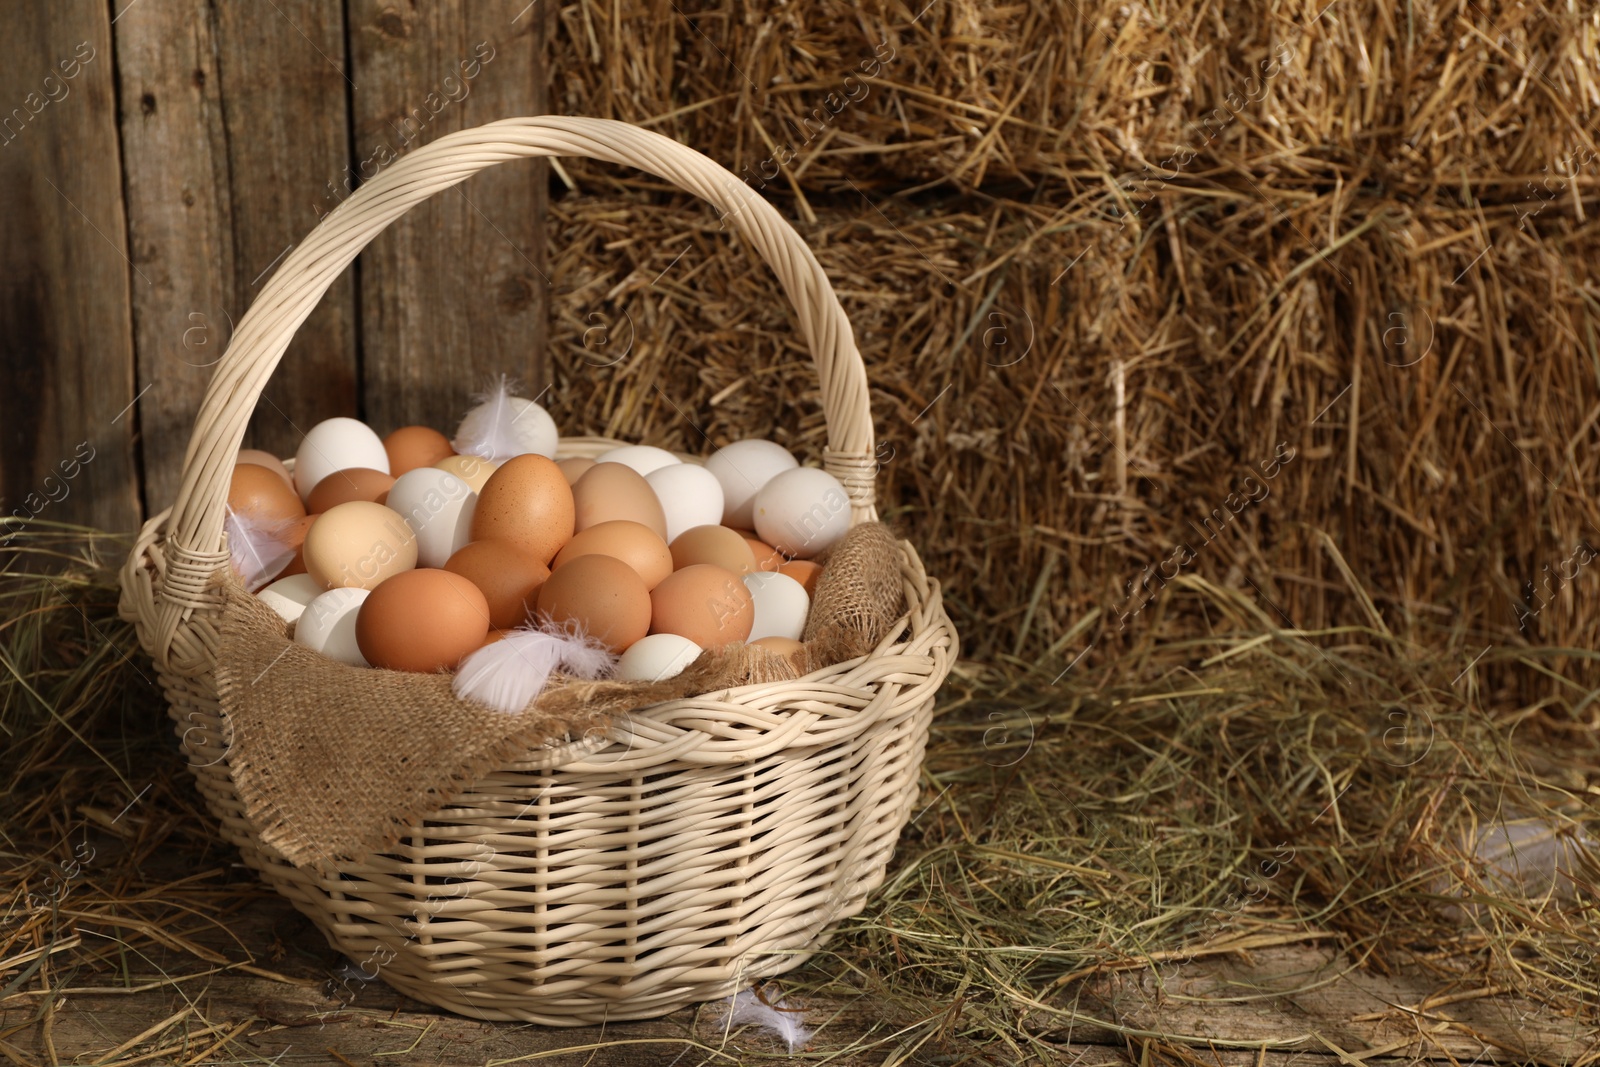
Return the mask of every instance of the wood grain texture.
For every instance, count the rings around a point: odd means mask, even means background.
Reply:
[[[1156,1033],[1197,1045],[1209,1042],[1237,1048],[1257,1043],[1287,1051],[1355,1055],[1364,1061],[1381,1054],[1415,1060],[1571,1063],[1593,1054],[1595,1034],[1582,1020],[1555,1016],[1538,1003],[1479,985],[1475,976],[1453,977],[1410,968],[1386,975],[1357,968],[1350,957],[1316,941],[1240,949],[1214,957],[1163,962],[1159,971],[1141,970],[1098,976],[1065,990],[1056,1003],[1075,1007],[1089,1020],[1071,1028],[1078,1041],[1112,1043],[1119,1034],[1094,1024],[1096,1018],[1136,1032]]]
[[[130,271],[117,134],[108,6],[88,0],[62,0],[53,4],[10,5],[0,43],[0,256],[0,401],[0,514],[84,523],[117,530],[133,528],[139,516],[133,441],[136,418],[129,304]],[[135,273],[132,284],[148,284]]]
[[[363,343],[363,388],[365,416],[381,434],[408,423],[424,423],[451,434],[476,393],[502,372],[518,379],[530,397],[544,389],[547,291],[544,221],[548,166],[541,160],[510,163],[489,170],[415,208],[374,241],[359,260]],[[450,131],[546,110],[543,56],[545,7],[522,0],[399,5],[385,0],[349,0],[351,48],[361,90],[354,95],[355,164],[349,186],[374,176],[388,163]],[[344,182],[335,191],[341,198],[349,193]]]
[[[274,0],[262,3],[214,4],[232,211],[232,313],[236,323],[289,250],[315,226],[327,183],[340,181],[348,161],[348,94],[357,92],[346,70],[343,7],[339,0]],[[319,306],[300,328],[258,405],[246,443],[291,456],[305,431],[321,419],[355,413],[359,393],[354,284],[348,273],[335,281]]]
[[[238,883],[226,889],[226,922],[197,921],[182,932],[190,952],[144,946],[125,979],[115,968],[75,967],[64,952],[37,981],[41,988],[67,988],[67,995],[19,994],[5,1003],[16,1029],[4,1038],[28,1062],[74,1061],[97,1062],[114,1049],[164,1062],[305,1064],[422,1064],[463,1067],[522,1062],[618,1067],[780,1062],[788,1055],[776,1038],[753,1027],[724,1028],[716,1004],[686,1009],[656,1020],[579,1028],[548,1028],[476,1021],[420,1005],[343,963],[287,901]],[[1061,1013],[1034,1009],[1016,1019],[1016,1040],[1030,1055],[1023,1062],[1091,1067],[1166,1064],[1219,1067],[1413,1067],[1418,1064],[1573,1063],[1592,1047],[1592,1036],[1574,1022],[1542,1018],[1535,1004],[1486,995],[1414,971],[1386,977],[1351,970],[1350,960],[1307,942],[1211,959],[1166,963],[1164,992],[1148,970],[1091,977],[1047,1000]],[[996,1010],[982,1001],[967,1001],[927,1018],[906,1018],[891,1004],[866,993],[802,1001],[814,1036],[801,1057],[842,1067],[886,1064],[1012,1064],[1020,1061],[1011,1049],[964,1038],[966,1014]],[[79,934],[117,931],[106,915],[83,911],[74,923]],[[150,857],[153,868],[178,868],[176,857]]]
[[[192,424],[206,385],[242,310],[235,302],[232,200],[212,5],[206,0],[173,0],[130,7],[114,28],[120,91],[125,180],[133,260],[151,283],[133,287],[133,332],[139,389],[149,388],[140,404],[145,513],[161,511],[175,499]]]

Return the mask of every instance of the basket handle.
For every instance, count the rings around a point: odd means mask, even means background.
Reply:
[[[824,466],[846,486],[853,524],[875,518],[873,433],[865,371],[848,319],[815,256],[789,223],[748,185],[708,157],[662,135],[618,121],[580,117],[538,116],[507,119],[450,134],[408,153],[330,212],[278,269],[237,326],[204,396],[186,452],[180,488],[165,529],[164,571],[158,611],[169,615],[156,630],[169,636],[223,559],[223,520],[230,475],[251,411],[296,331],[340,273],[380,231],[414,205],[493,164],[526,157],[581,156],[634,166],[698,195],[719,209],[773,269],[793,306],[819,376],[827,430]]]

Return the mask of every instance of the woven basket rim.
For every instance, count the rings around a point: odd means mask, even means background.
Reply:
[[[215,657],[204,636],[192,633],[193,612],[206,604],[213,572],[227,564],[224,518],[229,478],[251,414],[295,333],[334,282],[371,240],[414,206],[491,165],[514,159],[574,155],[631,166],[681,187],[712,204],[777,276],[814,360],[827,436],[821,462],[845,485],[851,525],[877,518],[873,483],[877,470],[867,377],[852,328],[833,287],[809,246],[769,202],[712,159],[661,134],[613,120],[560,116],[509,118],[444,135],[400,158],[331,211],[281,263],[238,324],[215,368],[193,425],[176,500],[165,514],[161,551],[147,553],[154,569],[136,565],[137,548],[122,571],[122,612],[136,623],[141,644],[159,666],[187,676],[205,672]]]
[[[737,699],[829,684],[880,657],[894,654],[894,650],[907,644],[905,636],[914,614],[937,615],[949,620],[943,609],[941,584],[926,573],[913,543],[903,539],[895,542],[901,558],[901,573],[907,589],[908,607],[891,625],[888,637],[867,653],[813,670],[796,678],[733,686],[635,708],[621,714],[618,719],[634,719],[666,725],[673,714],[701,706],[710,698],[737,704]],[[582,737],[530,750],[530,759],[509,762],[504,769],[522,772],[560,767],[603,749],[615,739],[600,741]],[[136,541],[128,565],[160,570],[160,536],[169,511],[163,511],[146,523]],[[219,583],[213,603],[196,608],[196,616],[221,617],[225,603]],[[848,717],[867,719],[854,710]]]

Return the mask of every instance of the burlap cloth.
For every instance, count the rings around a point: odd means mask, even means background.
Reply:
[[[676,678],[654,683],[587,682],[555,674],[539,699],[518,715],[508,715],[453,695],[451,674],[426,675],[342,665],[291,641],[283,619],[230,576],[220,625],[216,675],[232,777],[249,821],[263,840],[296,866],[327,870],[339,859],[357,859],[390,846],[425,815],[446,805],[486,773],[546,746],[564,743],[604,729],[616,716],[657,703],[749,684],[787,680],[865,654],[884,639],[905,610],[899,550],[893,535],[881,523],[854,526],[823,562],[802,649],[786,659],[743,644],[704,654]]]

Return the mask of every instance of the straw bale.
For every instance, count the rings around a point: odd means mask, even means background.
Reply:
[[[1223,184],[1155,190],[1136,217],[1112,218],[1106,186],[1054,191],[1045,200],[878,198],[818,206],[818,223],[799,225],[840,292],[868,365],[880,452],[882,512],[913,539],[946,591],[967,655],[1056,674],[1090,643],[1096,658],[1209,626],[1192,582],[1252,591],[1275,626],[1312,630],[1347,624],[1408,634],[1417,623],[1452,625],[1468,656],[1487,644],[1595,646],[1600,629],[1591,546],[1600,546],[1595,496],[1600,397],[1595,226],[1552,203],[1534,220],[1512,207],[1399,197],[1379,187],[1329,186],[1267,202],[1251,190]],[[809,360],[773,281],[702,205],[641,188],[559,198],[553,206],[555,417],[570,432],[596,432],[700,452],[742,436],[769,434],[804,456],[819,457],[824,429]],[[1584,680],[1586,660],[1561,667]]]
[[[726,2],[690,6],[670,0],[578,0],[561,7],[552,39],[552,109],[649,124],[774,189],[808,194],[928,184],[964,190],[1007,184],[1033,192],[1049,181],[1077,184],[1099,182],[1101,172],[1154,168],[1176,151],[1197,153],[1184,170],[1206,172],[1241,164],[1258,181],[1271,172],[1303,190],[1356,168],[1386,186],[1422,193],[1467,181],[1478,196],[1517,195],[1549,165],[1552,133],[1594,145],[1582,117],[1600,106],[1600,14],[1590,5],[1427,0],[1399,6],[1382,0],[1229,3],[1026,0],[997,4],[968,0],[818,0],[780,5]]]
[[[552,51],[552,106],[643,123],[704,150],[777,201],[816,248],[853,317],[874,384],[887,515],[906,526],[948,588],[969,654],[1055,674],[1090,644],[1097,658],[1208,625],[1192,583],[1251,590],[1283,628],[1448,626],[1469,656],[1486,645],[1593,647],[1599,631],[1595,459],[1600,408],[1594,213],[1599,207],[1600,10],[1551,4],[1048,3],[1043,1],[680,6],[648,0],[594,0],[561,7]],[[708,213],[606,167],[570,162],[553,219],[563,368],[559,401],[569,421],[694,448],[765,430],[815,456],[823,433],[803,352],[770,281],[718,235]],[[623,315],[635,348],[615,366],[597,343]],[[1600,680],[1581,656],[1551,665],[1587,686]]]

